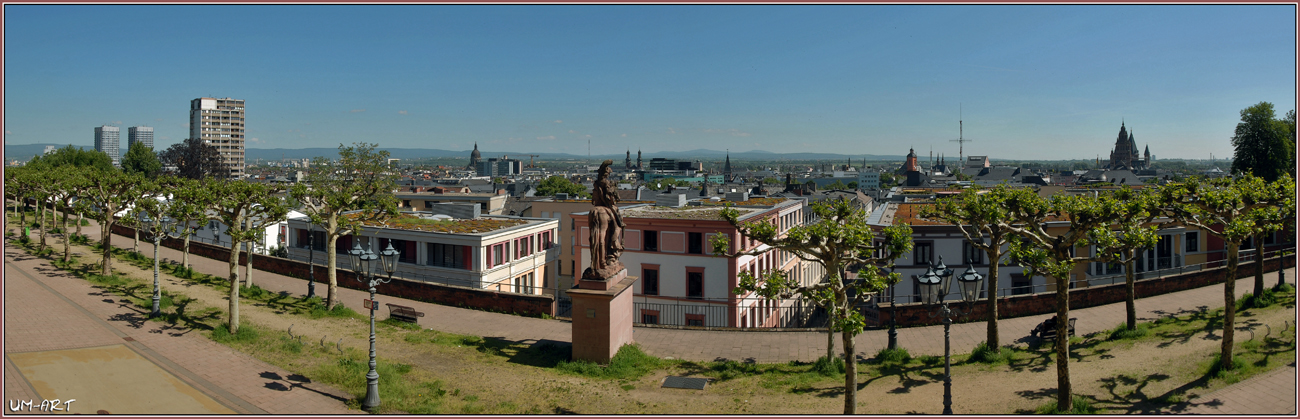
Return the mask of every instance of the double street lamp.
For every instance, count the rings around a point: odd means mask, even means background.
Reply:
[[[951,309],[945,300],[951,289],[951,280],[954,271],[945,266],[940,256],[939,264],[930,266],[925,274],[918,276],[914,276],[919,283],[923,303],[928,307],[939,305],[938,310],[930,315],[931,318],[942,316],[944,327],[945,353],[944,404],[943,414],[948,415],[954,414],[951,407],[951,369],[950,346],[950,329],[954,315],[966,316],[972,312],[974,302],[978,299],[984,277],[975,271],[972,264],[958,279],[960,286],[959,292],[963,301],[969,304],[966,311]]]
[[[369,413],[375,413],[380,405],[380,400],[378,390],[378,378],[375,347],[375,314],[378,304],[375,298],[376,286],[390,282],[399,253],[391,244],[377,256],[368,249],[363,250],[358,241],[349,253],[352,269],[358,281],[368,284],[370,296],[370,329],[369,370],[366,375],[367,381],[366,395],[361,408]],[[387,276],[382,278],[378,276],[380,266],[376,265],[381,265]],[[378,258],[381,263],[374,263]]]

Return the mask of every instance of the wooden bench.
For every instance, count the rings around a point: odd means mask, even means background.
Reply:
[[[1046,321],[1042,322],[1035,329],[1031,331],[1031,335],[1037,335],[1044,340],[1052,340],[1056,338],[1056,327],[1046,327]],[[1068,321],[1068,336],[1075,336],[1075,325],[1077,318],[1070,318]]]
[[[390,310],[390,317],[398,320],[412,323],[416,323],[418,317],[422,317],[426,314],[415,310],[411,307],[387,303],[387,305]]]

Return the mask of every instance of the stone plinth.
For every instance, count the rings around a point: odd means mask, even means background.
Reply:
[[[566,291],[572,300],[572,356],[574,360],[585,360],[606,365],[623,345],[633,343],[632,328],[634,316],[632,286],[638,277],[628,277],[624,271],[620,279],[608,281],[580,281],[579,287]]]

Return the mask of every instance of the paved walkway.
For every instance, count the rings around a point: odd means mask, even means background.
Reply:
[[[147,321],[128,303],[49,265],[47,261],[6,246],[4,272],[4,396],[10,400],[34,400],[38,406],[42,399],[78,399],[71,405],[74,413],[94,414],[102,409],[114,414],[203,414],[226,413],[263,414],[359,414],[364,412],[347,409],[343,402],[352,396],[319,383],[289,382],[277,377],[290,377],[290,373],[233,350],[187,330]]]
[[[1188,401],[1189,408],[1173,413],[1228,415],[1287,414],[1294,416],[1297,412],[1296,403],[1296,383],[1297,373],[1295,362],[1289,365]]]
[[[826,334],[816,332],[708,331],[636,327],[633,338],[649,353],[656,356],[698,361],[726,359],[776,363],[794,360],[812,361],[826,352]],[[570,322],[531,318],[459,308],[385,296],[383,301],[411,306],[428,314],[418,320],[421,326],[445,332],[467,334],[521,342],[553,341],[567,343],[571,337]],[[1141,299],[1137,304],[1139,320],[1148,321],[1163,316],[1222,307],[1222,287],[1213,285],[1205,287]],[[1124,302],[1072,311],[1072,317],[1077,317],[1076,331],[1081,335],[1110,329],[1124,321]],[[943,355],[943,328],[936,326],[898,329],[899,344],[915,355]],[[1044,314],[1000,320],[1000,338],[1004,344],[1019,344],[1025,342],[1030,329],[1052,315]],[[264,271],[254,271],[254,283],[271,291],[287,291],[295,295],[306,295],[307,281]],[[951,341],[955,352],[967,352],[986,337],[986,325],[982,322],[952,325]],[[871,357],[888,343],[885,330],[868,330],[855,338],[855,348],[860,358]],[[224,276],[228,270],[227,262],[192,256],[191,263],[197,271]],[[339,287],[340,303],[363,313],[362,301],[368,296],[363,291]],[[1247,276],[1237,280],[1236,292],[1239,296],[1253,289],[1253,277]],[[180,261],[181,251],[163,247],[159,255],[165,260]],[[1272,385],[1273,393],[1287,401],[1294,412],[1295,396]],[[117,247],[130,247],[132,238],[120,236],[113,241]],[[1296,284],[1295,269],[1291,268],[1284,272],[1287,283]],[[141,241],[140,251],[151,255],[151,243]],[[1278,279],[1276,272],[1266,275],[1266,283],[1271,286]],[[83,231],[97,239],[99,228],[91,226]],[[317,281],[326,281],[324,269],[317,267]],[[316,289],[318,295],[324,295],[326,286],[318,282]],[[1289,373],[1277,372],[1294,380],[1296,372],[1292,368]],[[841,346],[840,336],[835,336],[835,346]],[[381,309],[380,317],[387,316]]]

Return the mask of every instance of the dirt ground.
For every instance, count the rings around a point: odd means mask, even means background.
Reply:
[[[473,348],[424,343],[409,343],[402,337],[410,331],[383,328],[377,343],[381,357],[408,364],[465,395],[471,395],[486,408],[481,413],[677,414],[837,414],[843,412],[842,378],[825,377],[814,381],[794,382],[769,375],[714,380],[704,391],[660,388],[664,376],[693,373],[681,367],[659,371],[630,383],[562,374],[551,368],[544,368],[512,362],[509,356],[486,354]],[[1204,372],[1199,370],[1219,348],[1220,336],[1215,330],[1201,330],[1190,334],[1137,342],[1106,343],[1075,352],[1070,364],[1074,393],[1090,396],[1098,407],[1119,409],[1113,413],[1158,413],[1164,405],[1131,402],[1181,392],[1183,400],[1223,387],[1211,382],[1211,388],[1187,388]],[[1001,365],[954,365],[952,375],[953,406],[956,414],[1011,414],[1021,410],[1030,410],[1053,401],[1057,382],[1050,347],[1034,352],[1035,357]],[[904,368],[891,375],[859,374],[858,414],[939,414],[943,406],[943,364],[937,366]],[[287,314],[261,303],[241,304],[241,318],[278,334],[293,326],[293,333],[314,344],[324,336],[327,343],[343,338],[342,346],[365,350],[368,346],[367,329],[363,320],[331,318],[315,319]],[[226,308],[225,292],[163,274],[162,287],[191,297],[210,307]],[[1267,324],[1275,337],[1295,317],[1294,306],[1239,318],[1238,325],[1253,324],[1262,340]],[[114,268],[137,278],[152,278],[152,273],[121,261],[115,261]],[[85,245],[72,248],[86,261],[98,258]],[[1238,341],[1249,340],[1252,333],[1238,332]],[[50,242],[61,252],[62,244],[56,238]],[[289,369],[308,367],[290,362]],[[1287,354],[1294,361],[1294,348]]]

